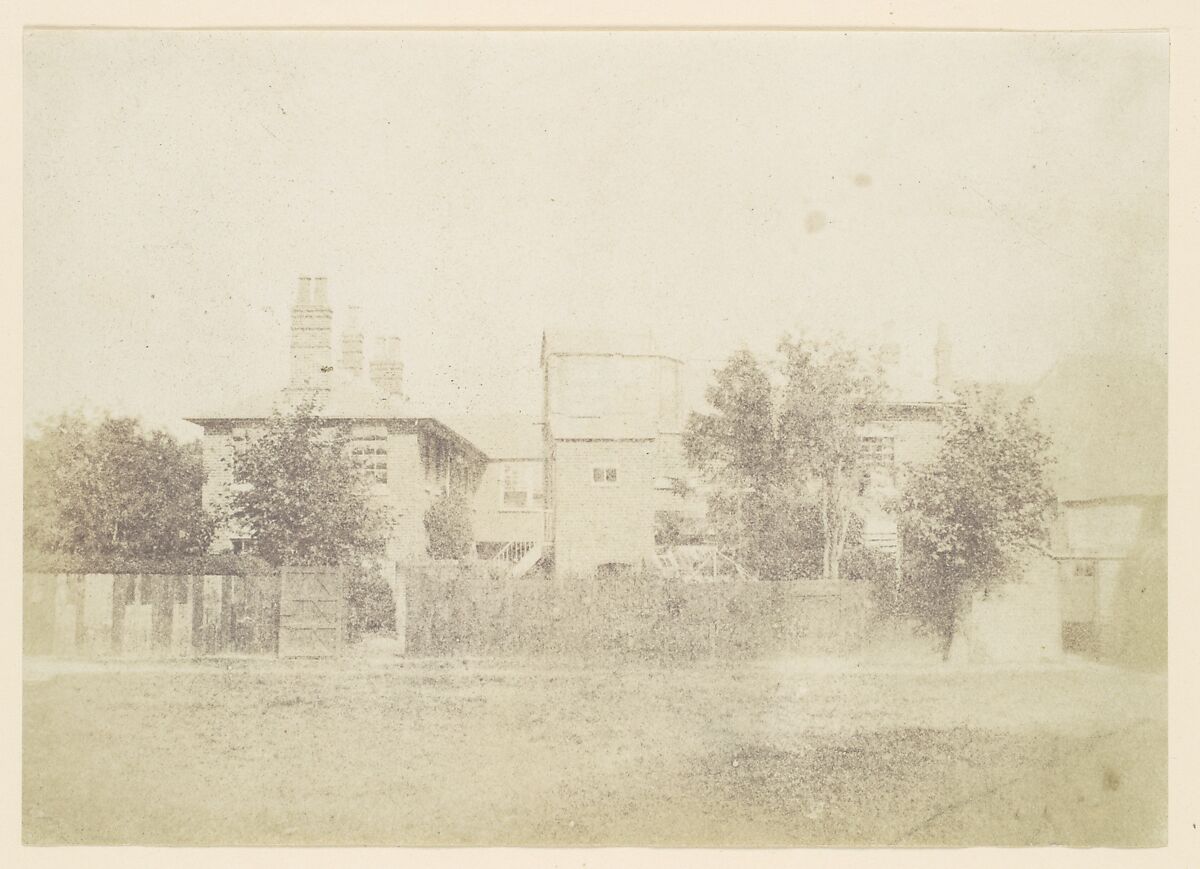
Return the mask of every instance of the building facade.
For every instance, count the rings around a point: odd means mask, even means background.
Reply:
[[[548,331],[543,337],[542,354],[545,469],[546,541],[553,547],[555,572],[568,576],[639,569],[652,562],[655,554],[655,513],[671,506],[673,482],[686,474],[681,443],[684,420],[680,361],[657,351],[651,335],[592,332]]]
[[[479,487],[489,463],[486,454],[427,410],[419,409],[405,399],[398,338],[382,339],[368,364],[364,357],[364,337],[353,315],[342,337],[341,362],[334,364],[331,310],[324,278],[301,277],[291,315],[291,364],[288,385],[282,389],[232,402],[223,407],[187,418],[201,428],[207,478],[202,497],[207,508],[229,498],[235,485],[232,466],[235,451],[255,437],[272,415],[311,401],[316,414],[332,426],[349,431],[351,456],[368,483],[375,502],[386,509],[395,525],[387,550],[392,559],[408,560],[425,557],[427,544],[423,515],[436,498],[449,493],[470,499]],[[215,551],[246,549],[252,545],[246,530],[233,525],[219,528],[212,544]]]

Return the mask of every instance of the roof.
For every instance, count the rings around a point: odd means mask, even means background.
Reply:
[[[442,421],[448,426],[461,434],[485,452],[491,460],[542,460],[544,456],[543,425],[541,417],[524,414],[494,414],[488,415],[454,416],[443,417]]]
[[[1097,354],[1063,357],[1032,390],[1037,415],[1053,439],[1056,464],[1053,473],[1056,492],[1064,502],[1167,494],[1167,383],[1165,367],[1153,358]]]
[[[255,420],[268,418],[276,412],[286,413],[307,399],[316,399],[315,414],[323,419],[336,420],[427,420],[446,435],[460,442],[471,452],[487,458],[487,452],[472,440],[445,423],[443,416],[398,397],[390,395],[367,382],[341,382],[327,391],[279,389],[232,401],[221,408],[186,416],[185,420],[202,426],[206,423],[231,420]]]
[[[284,412],[294,408],[306,399],[313,398],[317,401],[316,412],[319,417],[331,419],[417,419],[434,417],[429,411],[402,399],[388,394],[368,384],[350,383],[340,384],[329,390],[306,390],[278,389],[234,400],[219,408],[185,417],[189,421],[199,423],[205,421],[267,418],[277,411]]]
[[[670,359],[674,358],[657,350],[652,332],[622,332],[598,330],[564,329],[551,329],[543,332],[542,359],[554,355],[612,355],[661,357]]]

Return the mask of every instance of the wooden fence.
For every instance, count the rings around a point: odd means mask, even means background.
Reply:
[[[24,578],[24,650],[26,654],[89,657],[118,655],[136,657],[187,657],[230,654],[275,654],[278,642],[279,604],[279,578],[274,576],[192,576],[88,574],[58,575],[25,573]]]
[[[546,656],[628,656],[647,659],[752,658],[784,654],[828,655],[849,652],[860,643],[865,632],[869,605],[866,589],[855,583],[769,582],[731,578],[699,582],[639,576],[624,578],[558,581],[540,577],[495,577],[471,566],[451,564],[400,565],[398,580],[405,603],[404,634],[406,654],[421,656],[486,655]]]

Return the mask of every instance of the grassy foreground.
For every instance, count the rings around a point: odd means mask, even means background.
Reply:
[[[23,836],[27,844],[355,844],[780,846],[821,845],[1157,845],[1166,839],[1165,677],[1089,667],[1012,671],[830,669],[796,662],[669,668],[559,666],[553,669],[510,662],[388,660],[351,660],[342,668],[271,661],[162,665],[157,668],[27,671],[24,693]]]

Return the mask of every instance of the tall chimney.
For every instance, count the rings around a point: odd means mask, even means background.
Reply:
[[[341,341],[341,361],[342,367],[352,378],[357,379],[361,377],[364,369],[364,338],[360,323],[359,314],[360,310],[358,306],[349,306],[347,323],[343,331]]]
[[[940,393],[947,395],[954,391],[954,378],[952,364],[952,348],[949,336],[949,331],[945,323],[939,323],[935,348],[935,385]]]
[[[400,398],[404,398],[403,383],[404,366],[401,357],[401,343],[398,337],[376,338],[374,353],[370,361],[370,380],[380,389],[389,395]]]
[[[299,278],[296,300],[291,312],[291,365],[290,388],[304,390],[324,390],[330,387],[332,367],[332,312],[327,303],[326,282],[325,277],[313,278],[305,276]]]

